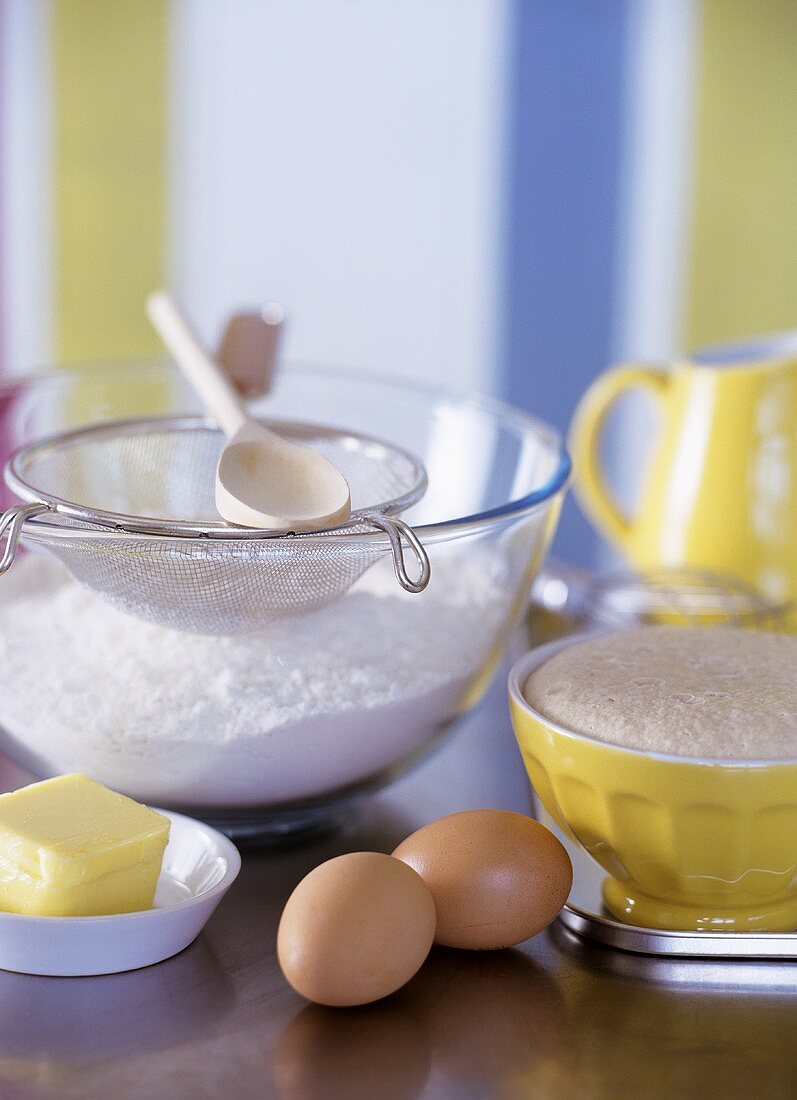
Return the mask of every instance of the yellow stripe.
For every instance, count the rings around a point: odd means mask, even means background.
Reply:
[[[59,363],[134,358],[163,352],[142,311],[146,293],[163,283],[166,152],[166,40],[167,0],[52,0],[54,187],[54,241],[55,353]]]
[[[797,87],[797,5],[794,0],[702,0],[695,195],[686,308],[686,342],[688,347],[797,326],[797,111],[794,104]]]

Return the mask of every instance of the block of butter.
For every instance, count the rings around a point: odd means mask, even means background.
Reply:
[[[39,782],[0,797],[0,910],[47,916],[79,916],[130,912],[151,907],[169,832],[169,819],[81,774],[70,774]]]

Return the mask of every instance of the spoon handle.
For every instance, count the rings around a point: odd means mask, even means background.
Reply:
[[[156,291],[147,298],[146,308],[148,317],[166,346],[208,410],[215,418],[228,438],[232,438],[249,419],[234,389],[224,374],[203,348],[174,299],[166,291]]]

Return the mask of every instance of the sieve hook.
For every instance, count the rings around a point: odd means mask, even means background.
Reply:
[[[403,588],[410,593],[419,593],[427,587],[432,572],[427,552],[413,529],[405,522],[397,518],[389,518],[382,516],[371,515],[367,517],[369,522],[386,533],[391,545],[395,575]],[[416,560],[419,570],[419,577],[414,581],[408,573],[406,567],[402,539],[406,540]]]
[[[50,510],[47,505],[40,503],[34,504],[21,504],[8,509],[0,518],[0,543],[5,536],[5,546],[0,557],[0,576],[9,570],[15,558],[22,529],[27,519],[46,511]]]

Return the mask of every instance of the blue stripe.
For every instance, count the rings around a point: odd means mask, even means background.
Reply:
[[[503,378],[505,397],[565,431],[577,401],[591,379],[609,364],[612,354],[616,305],[627,20],[630,0],[515,0],[510,67],[505,256]],[[593,563],[598,538],[571,501],[565,507],[554,553],[580,565]]]

